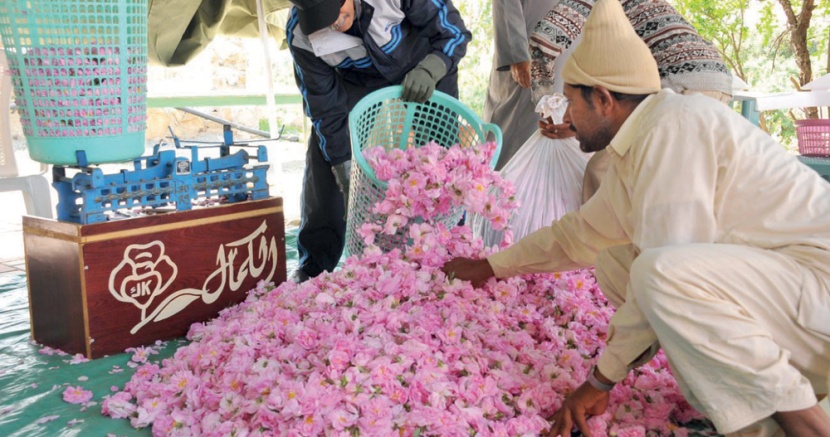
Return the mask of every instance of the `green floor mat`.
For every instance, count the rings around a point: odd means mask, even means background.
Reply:
[[[72,365],[72,356],[47,355],[39,352],[43,346],[30,343],[30,320],[26,276],[21,272],[0,274],[0,437],[105,436],[109,434],[119,436],[151,436],[150,428],[138,430],[133,428],[128,420],[110,418],[101,414],[101,402],[114,386],[120,390],[133,374],[133,369],[128,366],[132,353],[124,353]],[[93,393],[93,397],[88,406],[66,403],[62,395],[68,386],[80,387]],[[298,265],[296,245],[297,228],[286,229],[286,262],[289,274]],[[173,355],[176,349],[187,342],[184,338],[163,343],[158,354],[150,356],[150,362],[159,362]]]
[[[120,436],[151,436],[150,429],[134,430],[126,420],[114,420],[101,414],[101,402],[104,396],[111,393],[111,386],[123,387],[133,373],[127,364],[131,356],[125,353],[71,365],[72,356],[47,355],[39,353],[41,346],[29,342],[29,317],[26,279],[24,274],[7,273],[0,276],[0,365],[0,435],[9,437],[58,436],[82,436],[114,434]],[[63,401],[62,394],[67,386],[80,387],[93,393],[92,405],[85,407]],[[169,341],[151,361],[159,361],[170,356],[184,341]]]

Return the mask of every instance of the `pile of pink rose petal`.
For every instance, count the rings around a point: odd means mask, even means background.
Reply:
[[[465,225],[449,229],[430,223],[427,209],[419,211],[424,223],[404,222],[388,232],[405,225],[412,245],[386,253],[371,245],[362,255],[350,257],[342,268],[301,284],[259,285],[242,304],[225,310],[214,321],[192,325],[188,337],[192,342],[161,363],[141,365],[124,388],[103,401],[103,414],[130,420],[135,427],[152,427],[153,435],[258,436],[278,435],[297,436],[533,436],[541,434],[566,395],[581,384],[605,341],[607,325],[613,311],[597,287],[591,269],[490,281],[480,288],[446,276],[439,268],[453,256],[480,257],[490,253]],[[701,418],[683,399],[661,353],[650,363],[633,373],[613,390],[608,413],[589,420],[593,436],[687,435],[684,425]],[[511,204],[486,202],[464,205],[474,214],[488,207],[493,217],[505,217],[498,209]],[[409,205],[429,194],[415,190],[398,197],[399,205]],[[419,161],[419,149],[409,149],[396,158]],[[452,202],[462,202],[477,185],[471,182]],[[364,228],[367,243],[386,226]],[[387,204],[387,211],[400,214],[399,206]],[[477,158],[489,163],[487,152]]]

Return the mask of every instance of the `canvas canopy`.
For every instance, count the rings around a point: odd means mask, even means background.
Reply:
[[[284,47],[285,25],[291,4],[288,0],[150,0],[148,23],[148,55],[151,63],[166,66],[178,66],[183,65],[200,53],[218,35],[224,35],[242,37],[259,37],[259,29],[257,19],[257,2],[261,1],[268,32],[280,47]]]

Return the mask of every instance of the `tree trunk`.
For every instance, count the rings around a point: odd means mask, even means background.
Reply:
[[[812,70],[807,42],[807,34],[815,5],[814,0],[803,0],[800,12],[797,16],[793,10],[790,0],[777,0],[782,7],[787,18],[790,35],[790,41],[794,52],[796,64],[799,70],[799,84],[803,86],[812,80]],[[804,108],[806,113],[806,117],[812,119],[818,118],[818,112],[816,107]]]

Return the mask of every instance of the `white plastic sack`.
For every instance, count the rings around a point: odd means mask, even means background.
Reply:
[[[561,140],[546,138],[538,129],[522,146],[500,172],[502,177],[513,182],[516,187],[516,196],[519,202],[519,207],[510,219],[510,226],[515,241],[542,227],[547,226],[568,212],[578,209],[582,202],[582,184],[586,165],[590,156],[579,149],[578,141],[573,137]],[[560,95],[543,96],[536,108],[544,117],[552,116],[554,123],[560,124],[566,108],[564,97]],[[487,221],[475,215],[472,219],[471,225],[475,234],[482,238],[487,246],[498,245],[502,242],[503,232],[492,229]]]

